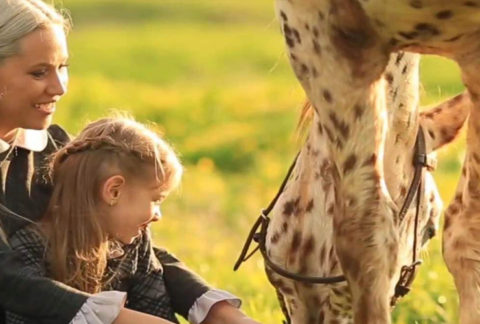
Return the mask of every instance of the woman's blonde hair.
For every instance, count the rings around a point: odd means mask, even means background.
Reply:
[[[53,278],[83,291],[95,293],[101,290],[107,263],[108,243],[107,234],[101,225],[100,205],[101,199],[100,190],[105,180],[116,174],[122,174],[128,180],[157,178],[162,184],[162,191],[169,192],[178,185],[182,172],[182,167],[174,152],[156,133],[130,118],[121,117],[117,118],[104,118],[89,124],[77,138],[58,151],[53,157],[51,171],[54,187],[51,199],[44,220],[49,248],[48,258],[50,270]]]
[[[70,19],[56,11],[52,6],[45,3],[41,0],[0,0],[0,65],[4,59],[19,53],[19,42],[23,37],[36,30],[53,24],[57,24],[63,26],[66,34],[70,28]]]

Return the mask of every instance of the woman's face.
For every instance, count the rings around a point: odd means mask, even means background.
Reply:
[[[68,53],[65,34],[61,25],[53,25],[33,31],[19,41],[19,53],[0,62],[0,138],[4,138],[16,128],[39,129],[45,129],[50,125],[52,116],[55,110],[56,102],[65,94],[68,80],[67,65]]]

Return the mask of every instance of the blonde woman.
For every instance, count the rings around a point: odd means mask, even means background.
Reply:
[[[46,181],[43,173],[47,156],[69,141],[67,134],[59,127],[50,125],[57,103],[66,92],[68,80],[68,52],[66,42],[68,22],[50,6],[39,0],[0,0],[0,226],[6,235],[25,225],[26,221],[37,220],[43,215],[51,194],[51,185]],[[0,243],[0,323],[4,323],[4,309],[35,318],[38,323],[70,323],[164,323],[162,319],[123,308],[124,294],[119,292],[103,292],[93,295],[73,289],[57,282],[34,275],[29,268],[23,266],[17,253],[11,250],[1,235]],[[202,322],[208,318],[211,323],[221,323],[225,310],[230,311],[232,307],[228,302],[230,295],[212,289],[176,259],[164,251],[154,250],[163,267],[163,277],[174,308],[177,312],[186,316],[193,322]]]

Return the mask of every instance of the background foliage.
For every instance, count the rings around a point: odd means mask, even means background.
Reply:
[[[245,312],[265,323],[280,323],[282,317],[274,293],[263,272],[263,263],[259,256],[244,264],[238,273],[232,272],[232,266],[249,229],[261,209],[272,199],[299,145],[294,135],[297,118],[304,99],[304,95],[289,67],[273,8],[273,1],[191,0],[65,0],[59,5],[68,9],[75,25],[69,37],[71,61],[69,94],[59,104],[56,120],[74,134],[88,121],[104,115],[112,108],[129,111],[142,121],[156,123],[181,156],[186,169],[182,187],[164,203],[162,220],[154,226],[156,243],[168,248],[214,285],[233,292],[243,299]],[[439,236],[431,243],[412,293],[400,303],[394,313],[395,323],[455,323],[457,318],[457,298],[452,280],[442,261]],[[453,63],[429,56],[422,61],[423,102],[426,106],[462,90],[458,70]],[[463,139],[440,153],[440,164],[436,175],[443,198],[448,202],[455,188],[463,151]]]

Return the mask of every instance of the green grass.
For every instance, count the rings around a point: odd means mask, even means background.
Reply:
[[[154,226],[155,242],[168,248],[214,285],[237,294],[244,300],[244,311],[264,323],[279,323],[282,317],[273,290],[269,285],[263,271],[263,261],[256,255],[236,273],[232,273],[232,266],[249,229],[260,211],[274,195],[298,147],[294,132],[304,95],[289,66],[273,9],[273,1],[183,0],[63,0],[63,6],[69,9],[74,21],[74,28],[69,37],[71,57],[71,80],[68,94],[60,103],[56,120],[74,134],[88,121],[104,115],[112,108],[130,111],[140,120],[157,123],[162,131],[179,153],[186,168],[182,188],[163,204],[164,219]],[[436,238],[430,245],[426,262],[415,282],[413,292],[400,303],[394,313],[395,323],[456,323],[457,299],[452,280],[441,259],[440,239]],[[430,57],[422,60],[423,103],[428,105],[462,90],[458,69],[452,63]],[[441,152],[439,168],[436,175],[442,195],[448,201],[456,184],[463,144],[457,144]]]

